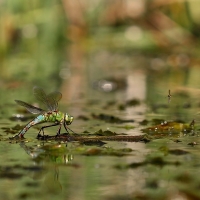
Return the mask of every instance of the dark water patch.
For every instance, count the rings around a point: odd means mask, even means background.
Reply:
[[[101,101],[96,99],[90,99],[92,100],[88,100],[87,105],[89,106],[93,105],[97,105],[100,104]]]
[[[108,101],[103,107],[103,109],[108,109],[114,106],[115,104],[116,106],[117,101],[111,100],[113,101]]]
[[[23,193],[19,194],[18,198],[19,196],[19,199],[26,199],[32,196],[31,195],[31,194],[27,192],[21,192]]]
[[[160,186],[159,185],[158,180],[154,179],[150,179],[152,180],[147,180],[146,183],[145,187],[147,188],[156,189]]]
[[[88,141],[90,140],[81,142],[81,144],[83,144],[87,146],[102,146],[106,144],[106,143],[100,140],[92,141]]]
[[[18,179],[22,177],[23,176],[25,176],[21,173],[11,172],[2,172],[1,170],[0,174],[0,178],[14,179]]]
[[[164,157],[156,156],[155,157],[151,157],[146,159],[145,161],[141,162],[134,162],[130,164],[125,165],[123,164],[119,164],[114,166],[114,168],[119,169],[123,169],[136,168],[148,165],[150,164],[151,165],[162,167],[166,165],[172,165],[177,166],[181,165],[181,162],[177,161],[166,161],[162,158]]]
[[[39,166],[23,166],[22,169],[24,170],[36,172],[42,171],[46,168]]]
[[[39,172],[44,170],[44,168],[43,167],[35,166],[26,166],[18,165],[19,164],[10,166],[9,165],[5,166],[1,166],[0,169],[0,178],[15,179],[19,179],[23,177],[24,175],[25,174],[21,172],[17,172],[22,170],[24,173],[24,171]]]
[[[194,146],[198,145],[198,143],[194,141],[187,144],[188,145],[194,147]]]
[[[183,142],[179,139],[172,140],[176,143],[178,143]]]
[[[194,179],[191,175],[191,174],[186,171],[186,172],[179,173],[177,176],[176,175],[174,179],[179,182],[188,184],[194,181]]]
[[[169,105],[168,104],[164,104],[160,103],[162,104],[153,104],[151,107],[152,111],[156,113],[157,113],[159,109],[168,109],[169,107]]]
[[[187,102],[183,104],[183,108],[186,109],[188,109],[192,107],[192,104],[188,102]]]
[[[38,187],[39,185],[39,183],[37,182],[29,182],[25,183],[25,186],[30,187]]]
[[[90,132],[86,130],[82,132],[84,133],[82,134],[86,134],[86,135],[90,133]]]
[[[82,153],[82,155],[91,156],[116,156],[118,157],[130,155],[129,152],[130,154],[133,150],[129,148],[118,149],[110,148],[100,148],[95,147],[87,149],[86,150],[86,151]]]
[[[119,118],[112,115],[109,115],[101,113],[102,114],[92,114],[92,117],[95,119],[102,120],[109,123],[130,123],[135,121],[132,119],[128,120]]]
[[[22,126],[18,124],[12,127],[2,127],[2,129],[3,129],[5,133],[10,134],[15,134],[19,132],[24,126]]]
[[[166,155],[170,154],[179,156],[180,155],[184,155],[189,154],[191,153],[182,149],[170,149],[166,146],[161,146],[159,149],[160,151],[164,153],[164,155]]]
[[[148,125],[149,121],[146,119],[143,120],[138,123],[141,125],[145,125],[143,126]]]
[[[141,103],[142,102],[138,99],[134,99],[136,98],[128,100],[124,103],[123,104],[119,104],[118,106],[118,110],[124,110],[128,107],[130,107],[139,106]]]
[[[75,168],[76,169],[81,168],[82,165],[75,163],[68,163],[60,165],[62,166]]]
[[[121,133],[119,134],[115,132],[109,130],[105,130],[105,131],[101,129],[98,130],[93,133],[90,132],[86,130],[81,134],[76,134],[75,138],[77,136],[81,137],[82,136],[98,136],[96,137],[101,136],[111,136],[122,135],[126,135],[125,133]],[[125,126],[117,127],[118,128],[126,128],[127,126],[127,128],[130,126],[126,125]],[[131,125],[130,128],[132,127]]]
[[[101,129],[97,131],[92,135],[101,136],[111,136],[118,135],[116,133],[109,130],[102,131],[104,130]]]
[[[127,100],[126,103],[126,107],[136,106],[140,105],[141,101],[140,103],[140,100],[134,98],[134,99]]]
[[[125,104],[119,104],[118,106],[118,110],[121,110],[122,111],[126,109],[126,108]]]
[[[16,167],[14,166],[1,166],[0,169],[0,178],[13,179],[18,179],[24,176],[23,174],[18,172],[14,172],[15,169],[16,171]]]
[[[185,155],[191,153],[189,152],[184,150],[178,149],[172,149],[168,151],[170,152],[168,153],[175,155]]]
[[[79,115],[77,118],[77,119],[85,121],[88,121],[89,119],[87,116],[83,115]]]
[[[163,157],[157,156],[148,158],[147,157],[147,161],[146,159],[145,164],[149,164],[159,166],[170,165],[168,164],[177,165],[181,164],[178,162],[168,162],[163,159]]]

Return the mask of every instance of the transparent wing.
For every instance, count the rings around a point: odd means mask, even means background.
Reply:
[[[42,102],[42,103],[46,105],[47,103],[47,96],[43,89],[39,87],[34,87],[33,89],[33,93],[38,100]]]
[[[53,110],[57,110],[58,108],[58,103],[62,97],[62,94],[60,92],[56,91],[54,92],[53,92],[48,95],[47,96],[49,102],[51,102],[51,106]]]
[[[42,88],[38,87],[34,87],[33,90],[33,92],[36,98],[40,101],[45,105],[46,105],[47,109],[52,111],[57,110],[58,106],[58,101],[62,98],[62,94],[59,92],[53,92],[48,95],[46,95],[46,94]]]
[[[27,103],[20,100],[15,100],[15,102],[19,105],[24,107],[30,112],[34,114],[41,114],[39,113],[44,112],[44,110],[40,108],[33,106]]]

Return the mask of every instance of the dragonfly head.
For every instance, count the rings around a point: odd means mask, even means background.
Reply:
[[[70,125],[72,123],[73,119],[73,117],[66,113],[65,114],[65,119],[66,125]]]

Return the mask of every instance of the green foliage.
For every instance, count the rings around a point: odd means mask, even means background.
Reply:
[[[66,45],[67,39],[65,33],[65,28],[66,22],[63,9],[60,1],[50,1],[46,2],[33,0],[28,2],[22,0],[20,1],[8,1],[3,6],[0,16],[3,19],[0,23],[1,30],[0,31],[0,50],[1,74],[1,78],[12,81],[15,80],[22,81],[26,81],[39,84],[40,85],[44,85],[43,80],[48,79],[52,81],[48,84],[57,85],[59,82],[59,71],[64,60],[65,53],[64,49]]]

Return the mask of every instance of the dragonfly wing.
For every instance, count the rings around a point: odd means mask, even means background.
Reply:
[[[48,98],[52,98],[53,99],[57,102],[62,98],[62,94],[60,92],[56,91],[55,92],[51,92],[53,93],[48,94]]]
[[[48,95],[47,96],[49,102],[51,102],[51,105],[53,110],[57,110],[58,106],[58,101],[62,98],[62,94],[60,92],[56,91],[54,92],[53,92]]]
[[[30,112],[34,114],[41,114],[39,113],[44,112],[44,110],[40,108],[33,106],[27,103],[20,100],[15,100],[15,102],[19,105],[24,107]]]
[[[48,110],[52,111],[57,110],[58,106],[58,101],[62,98],[62,94],[61,93],[56,91],[57,92],[53,92],[48,95],[46,95],[46,94],[42,88],[38,87],[34,87],[33,90],[33,92],[37,99],[43,103],[48,109]]]
[[[46,106],[48,110],[53,110],[53,105],[52,107],[53,102],[51,102],[42,88],[36,86],[36,87],[33,88],[33,92],[36,98],[40,101]]]
[[[37,86],[33,88],[33,93],[37,99],[46,105],[47,100],[47,96],[43,89],[39,87],[38,88]]]

